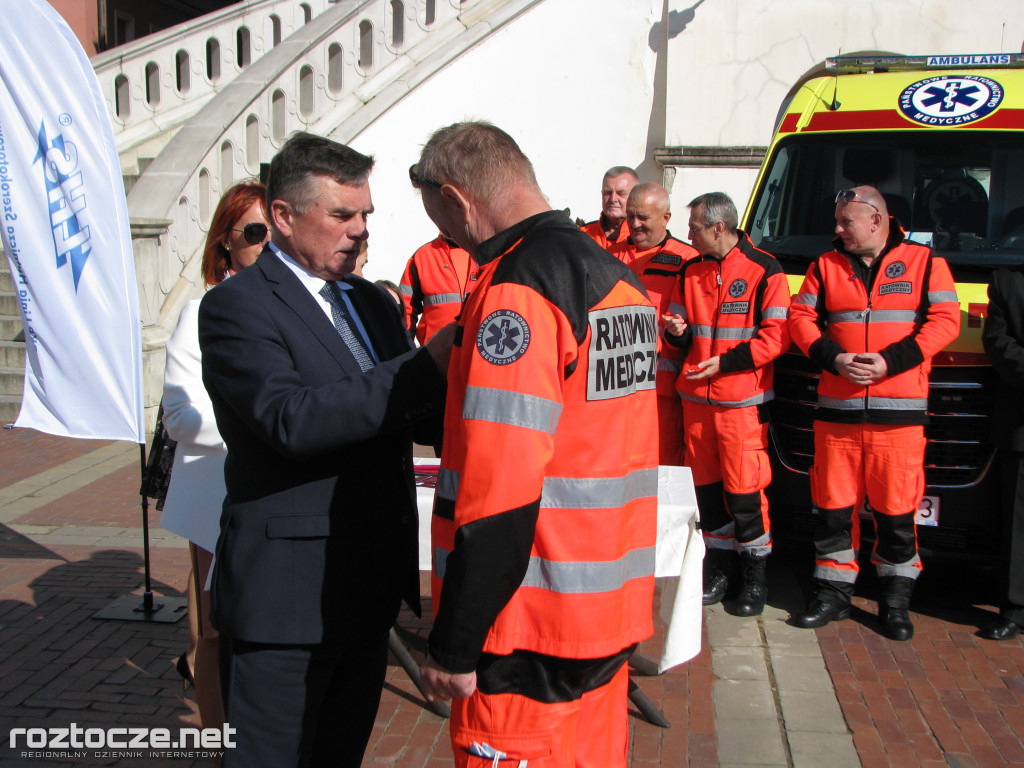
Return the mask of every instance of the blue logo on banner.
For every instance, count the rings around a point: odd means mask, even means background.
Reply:
[[[83,188],[83,174],[78,170],[78,151],[73,143],[66,142],[62,133],[48,139],[44,121],[41,123],[38,135],[38,152],[32,163],[43,161],[44,178],[57,267],[61,268],[70,263],[76,291],[86,262],[91,252],[90,232],[88,225],[83,225],[79,217],[87,206]]]

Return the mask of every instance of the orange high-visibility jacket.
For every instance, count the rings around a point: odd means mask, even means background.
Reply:
[[[790,299],[786,277],[776,258],[754,246],[747,235],[741,232],[738,244],[722,260],[708,254],[691,260],[685,264],[671,301],[669,313],[682,315],[689,325],[681,337],[668,337],[670,343],[679,344],[686,351],[682,372],[675,383],[681,399],[728,407],[743,407],[765,403],[773,398],[773,362],[789,345],[787,322]],[[708,379],[693,381],[685,377],[685,371],[716,355],[720,355],[720,372]]]
[[[473,289],[476,265],[467,251],[447,241],[440,235],[436,239],[420,247],[409,260],[401,280],[400,287],[407,331],[414,332],[420,344],[424,344],[441,328],[455,320],[462,306],[462,297]]]
[[[430,653],[444,668],[459,673],[473,670],[481,652],[502,655],[524,650],[566,659],[593,659],[614,654],[652,634],[658,448],[655,379],[657,328],[656,313],[634,273],[599,248],[558,211],[534,215],[483,243],[477,252],[482,274],[463,311],[451,358],[443,450],[432,521],[434,626],[429,642]]]
[[[928,247],[905,241],[902,232],[891,219],[890,242],[870,270],[872,285],[867,285],[852,260],[860,257],[843,251],[840,238],[834,242],[836,249],[822,255],[810,266],[799,293],[792,298],[790,328],[795,345],[824,368],[818,386],[818,419],[828,421],[909,424],[925,424],[927,419],[928,380],[932,357],[959,334],[960,308],[953,279],[945,259],[933,255]],[[888,365],[888,377],[866,388],[837,375],[833,366],[838,353],[879,352]]]
[[[638,275],[652,302],[658,310],[659,326],[658,370],[657,385],[658,395],[665,397],[676,397],[676,381],[682,368],[682,350],[663,343],[665,330],[661,316],[668,312],[671,297],[684,263],[698,254],[695,248],[674,238],[669,232],[666,240],[654,248],[640,250],[629,240],[614,244],[608,252],[630,266]]]
[[[588,223],[581,226],[581,230],[595,241],[599,246],[608,251],[615,245],[627,241],[630,232],[628,223],[624,219],[618,230],[617,235],[614,240],[610,240],[605,233],[605,220],[603,214],[599,219]]]

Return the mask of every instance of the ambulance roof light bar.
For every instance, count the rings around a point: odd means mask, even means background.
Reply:
[[[903,56],[839,56],[826,59],[826,71],[838,74],[849,74],[914,70],[974,68],[980,67],[999,68],[1024,67],[1024,54],[1004,53],[990,54],[938,55]]]

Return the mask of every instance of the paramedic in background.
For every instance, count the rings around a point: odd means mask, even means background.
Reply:
[[[883,635],[898,641],[910,640],[915,630],[907,610],[921,568],[914,517],[925,490],[924,463],[930,360],[959,334],[960,308],[949,266],[927,247],[910,242],[888,212],[883,195],[872,186],[859,186],[836,194],[834,249],[816,258],[790,308],[790,333],[795,344],[823,369],[818,384],[818,407],[814,428],[815,456],[812,472],[812,497],[819,511],[815,538],[817,594],[805,611],[793,618],[797,627],[814,628],[848,617],[859,566],[860,510],[866,499],[870,506],[876,534],[871,558],[880,579],[879,618]]]
[[[581,229],[604,249],[609,250],[612,245],[625,241],[629,234],[629,225],[625,222],[627,201],[632,188],[640,181],[634,169],[624,166],[615,166],[606,171],[602,181],[601,195],[602,203],[602,214],[598,220],[583,225]]]
[[[408,262],[400,283],[400,287],[406,327],[422,346],[434,333],[456,319],[461,310],[464,297],[468,294],[476,279],[476,265],[468,253],[442,234],[417,249]]]
[[[674,238],[667,229],[671,216],[669,195],[661,185],[649,183],[636,185],[628,196],[626,221],[630,234],[626,240],[612,245],[608,250],[612,255],[630,266],[639,277],[658,313],[659,319],[668,312],[669,302],[684,262],[698,254],[693,247]],[[682,352],[675,347],[664,343],[662,331],[659,341],[657,381],[659,428],[659,464],[682,467],[684,458],[682,402],[676,390],[676,381],[681,370]]]
[[[773,546],[766,489],[772,479],[767,449],[768,429],[766,403],[773,398],[773,361],[789,347],[787,320],[790,298],[786,274],[773,256],[754,247],[747,234],[738,229],[738,213],[732,200],[722,192],[712,192],[697,197],[690,203],[689,236],[699,255],[684,264],[666,321],[669,343],[678,344],[685,354],[677,388],[683,402],[686,463],[691,466],[707,553],[704,562],[703,604],[714,604],[724,599],[739,552],[743,585],[733,609],[737,615],[752,616],[762,614],[766,600],[766,563]]]
[[[428,699],[453,698],[450,726],[456,765],[518,765],[625,767],[628,741],[627,660],[639,642],[652,634],[657,470],[655,370],[658,319],[635,274],[594,244],[561,212],[551,210],[536,181],[531,163],[509,135],[489,123],[472,122],[443,127],[430,138],[411,174],[427,213],[443,233],[470,250],[481,266],[480,278],[462,313],[449,369],[444,445],[432,520],[434,622],[421,679]]]

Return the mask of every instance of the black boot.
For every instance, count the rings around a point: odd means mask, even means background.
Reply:
[[[735,563],[735,552],[716,549],[708,549],[705,553],[703,564],[703,590],[702,601],[704,605],[716,604],[722,601],[726,593]]]
[[[909,615],[909,605],[916,581],[908,577],[894,576],[881,579],[881,593],[879,603],[879,618],[882,634],[890,639],[898,641],[908,641],[913,637],[914,627]]]
[[[755,616],[761,614],[765,606],[767,594],[766,579],[766,570],[767,556],[757,556],[745,553],[740,556],[740,562],[742,573],[742,589],[734,607],[734,614],[740,616]]]

